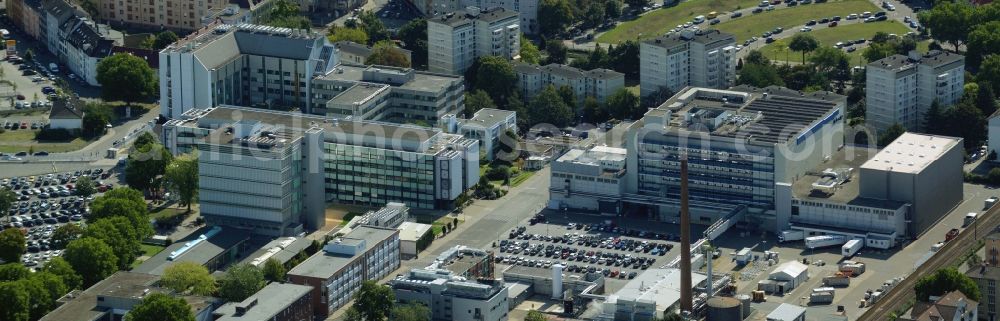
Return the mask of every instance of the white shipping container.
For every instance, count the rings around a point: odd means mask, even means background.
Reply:
[[[811,249],[831,246],[840,245],[844,244],[847,240],[846,236],[838,235],[825,235],[821,236],[814,236],[805,238],[805,243],[806,247]]]

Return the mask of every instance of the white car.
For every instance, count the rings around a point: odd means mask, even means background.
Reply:
[[[804,27],[799,30],[801,32],[808,32],[812,31],[812,28],[810,27]]]

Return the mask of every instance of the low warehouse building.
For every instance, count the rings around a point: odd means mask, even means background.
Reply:
[[[766,292],[775,293],[784,293],[793,289],[805,282],[808,278],[808,267],[803,263],[796,261],[790,261],[780,265],[769,274],[768,280],[758,282],[758,289]]]

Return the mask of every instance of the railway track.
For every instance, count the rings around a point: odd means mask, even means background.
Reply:
[[[976,237],[986,236],[1000,224],[1000,206],[993,206],[982,215],[972,226],[961,231],[957,237],[947,243],[935,254],[905,278],[902,282],[892,289],[881,299],[873,305],[859,317],[857,321],[877,321],[888,320],[890,315],[902,307],[907,302],[915,297],[914,286],[917,280],[939,269],[946,267],[973,248],[978,243]]]

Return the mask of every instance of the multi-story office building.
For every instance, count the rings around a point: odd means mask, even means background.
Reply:
[[[964,87],[964,56],[942,51],[934,51],[924,54],[913,51],[908,56],[894,55],[868,64],[866,70],[866,123],[881,131],[886,129],[897,123],[912,131],[923,129],[925,116],[935,99],[944,108],[957,102],[962,98]]]
[[[446,132],[460,134],[467,138],[478,140],[481,148],[481,153],[484,153],[486,159],[491,161],[497,156],[496,153],[504,143],[513,148],[517,143],[513,138],[508,141],[502,141],[503,135],[508,131],[517,133],[517,125],[516,112],[489,108],[485,108],[478,111],[469,119],[460,119],[454,115],[447,115],[442,118],[440,124]],[[507,159],[513,159],[520,155],[506,155],[512,157]]]
[[[471,7],[428,19],[428,47],[429,71],[459,75],[464,73],[478,57],[497,56],[514,60],[519,59],[521,29],[519,23],[519,17],[517,12],[501,8],[491,8],[483,10],[475,7]]]
[[[570,150],[551,164],[551,174],[549,191],[550,197],[550,208],[572,208],[605,213],[620,213],[620,196],[624,191],[624,181],[626,157],[627,153],[626,149],[603,146],[595,146],[588,150],[576,149]]]
[[[285,206],[302,205],[297,221],[305,223],[305,228],[311,228],[314,210],[322,211],[323,201],[366,206],[380,207],[391,202],[399,202],[416,209],[450,208],[461,193],[478,182],[479,145],[477,141],[425,127],[377,122],[344,120],[290,112],[271,111],[253,108],[224,106],[203,110],[192,110],[182,119],[171,120],[164,124],[163,137],[164,145],[175,154],[200,149],[199,160],[212,166],[203,166],[201,170],[203,190],[200,201],[216,199],[204,194],[206,189],[218,188],[232,197],[223,202],[232,206],[205,211],[234,216],[259,214],[243,209],[265,201],[250,198],[258,194],[277,197],[268,206],[275,215],[280,212],[282,221],[297,219]],[[224,186],[208,186],[215,176],[225,174],[229,184]],[[297,204],[294,197],[284,195],[298,189],[303,192]],[[261,171],[262,178],[248,177],[256,171]],[[260,152],[268,144],[274,144],[271,148]],[[227,140],[232,139],[233,143],[221,144]]]
[[[174,296],[184,300],[188,305],[195,320],[202,321],[212,320],[212,309],[220,303],[218,299],[210,297],[177,294],[171,290],[157,286],[160,276],[142,273],[119,271],[89,287],[80,291],[75,290],[69,294],[59,299],[59,306],[38,320],[45,321],[86,320],[123,320],[125,315],[137,305],[141,303],[143,298],[151,294],[164,294]]]
[[[425,305],[431,310],[432,320],[450,320],[459,321],[470,320],[493,321],[503,321],[508,320],[508,290],[502,281],[489,279],[471,280],[458,276],[447,270],[439,270],[413,269],[406,275],[399,276],[390,282],[396,298],[399,302],[417,302]]]
[[[364,281],[373,280],[377,281],[389,275],[400,266],[399,232],[394,229],[362,226],[343,236],[328,243],[323,250],[291,269],[287,274],[289,283],[312,286],[312,306],[315,315],[324,318],[350,301]]]
[[[313,316],[312,302],[313,288],[308,286],[282,283],[270,283],[258,292],[241,302],[228,302],[213,311],[213,320],[218,321],[298,321],[311,320]]]
[[[161,114],[169,118],[178,118],[186,111],[198,108],[204,109],[223,104],[230,104],[282,110],[298,109],[306,113],[311,112],[310,98],[314,76],[331,72],[337,61],[334,48],[324,36],[308,32],[289,29],[245,24],[238,26],[219,24],[207,27],[175,43],[161,51],[159,55],[159,77]]]
[[[665,220],[674,220],[680,211],[678,205],[680,189],[679,171],[680,157],[688,154],[690,198],[692,221],[709,224],[737,206],[746,206],[764,227],[773,229],[776,225],[764,222],[773,221],[776,201],[775,183],[792,181],[817,165],[843,145],[843,116],[846,100],[843,96],[827,93],[808,94],[777,87],[765,88],[738,87],[731,90],[720,90],[701,88],[686,88],[658,107],[647,112],[641,120],[632,125],[626,135],[627,163],[625,200],[632,204],[631,209],[648,211],[648,215]],[[648,204],[652,207],[635,207],[639,204]]]
[[[675,33],[640,42],[640,90],[643,97],[664,89],[675,93],[687,86],[724,89],[735,84],[736,44],[734,35],[715,30],[700,30]]]
[[[518,79],[518,88],[525,100],[532,98],[546,87],[550,85],[557,88],[565,86],[572,89],[577,99],[578,103],[581,107],[587,97],[594,97],[598,102],[603,103],[615,92],[624,87],[624,74],[611,70],[601,68],[585,71],[570,66],[559,64],[550,64],[545,66],[523,63],[517,63],[514,68]]]
[[[367,66],[350,63],[343,63],[336,66],[330,73],[315,77],[312,86],[312,113],[345,119],[387,121],[399,123],[421,122],[428,126],[436,124],[444,115],[459,112],[464,109],[464,88],[463,77],[419,71],[413,69],[388,66]]]
[[[503,0],[446,0],[412,1],[408,0],[409,4],[416,8],[425,16],[429,17],[433,17],[456,11],[462,10],[469,7],[484,8],[492,8],[501,7],[507,10],[517,12],[520,17],[520,24],[522,31],[527,34],[534,34],[539,32],[539,23],[537,19],[538,6],[539,0],[515,0],[511,1]]]

